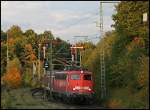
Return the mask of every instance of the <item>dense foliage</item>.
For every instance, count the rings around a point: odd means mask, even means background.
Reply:
[[[53,68],[59,68],[60,62],[56,62],[55,59],[61,60],[60,57],[60,55],[62,59],[70,57],[70,52],[69,48],[70,44],[64,41],[57,37],[56,39],[51,32],[52,31],[44,31],[44,33],[40,34],[35,33],[34,30],[30,29],[29,29],[24,32],[23,32],[19,26],[15,25],[13,25],[7,32],[1,31],[1,74],[3,81],[4,82],[8,84],[6,85],[16,88],[16,87],[21,85],[21,81],[23,85],[31,85],[36,82],[31,81],[33,80],[33,64],[37,65],[36,66],[36,75],[38,78],[38,75],[37,74],[39,69],[41,70],[41,75],[43,72],[43,62],[44,64],[43,48],[44,44],[46,47],[46,43],[49,43],[47,48],[46,51],[46,57],[50,62],[50,58],[49,58],[51,54],[47,54],[51,52],[49,51],[50,47],[50,43],[52,40],[52,51],[53,63],[55,63],[55,67]],[[41,63],[40,69],[39,66],[39,60],[38,56],[40,53],[40,65]],[[7,48],[8,50],[8,66],[7,63]],[[17,79],[14,77],[12,76],[16,76],[18,78]],[[19,65],[20,67],[18,68],[17,66]],[[41,44],[40,48],[39,45],[39,44]],[[13,65],[11,68],[10,65]],[[61,54],[64,53],[66,54]]]
[[[82,62],[84,66],[87,66],[93,71],[95,80],[95,88],[98,101],[101,103],[100,94],[101,90],[100,89],[100,51],[102,47],[102,45],[106,45],[104,46],[105,54],[106,74],[107,92],[107,96],[105,101],[104,99],[104,104],[105,104],[110,108],[148,108],[149,99],[148,97],[149,87],[148,89],[149,75],[149,23],[148,25],[149,19],[147,22],[143,22],[143,17],[142,19],[143,13],[150,11],[149,10],[149,2],[147,1],[123,1],[117,5],[116,8],[117,13],[116,14],[112,16],[115,23],[113,26],[115,27],[115,31],[106,33],[104,39],[101,40],[97,45],[92,54],[85,54],[84,57],[88,60],[86,60]],[[85,50],[85,52],[87,51],[88,52],[90,50]]]
[[[87,68],[93,72],[94,81],[97,101],[104,104],[110,108],[148,108],[149,104],[149,41],[149,20],[143,23],[143,13],[147,12],[149,17],[149,1],[121,1],[116,7],[117,13],[112,16],[115,23],[114,25],[115,31],[107,32],[105,33],[104,37],[96,46],[90,42],[80,42],[76,45],[80,46],[84,46],[84,48],[81,52],[82,62],[82,66]],[[52,53],[53,57],[53,63],[56,64],[60,63],[60,60],[65,63],[67,58],[70,58],[70,44],[64,41],[59,38],[55,38],[51,31],[45,31],[44,33],[40,34],[35,33],[34,30],[30,29],[23,32],[19,26],[14,25],[6,32],[1,31],[1,74],[3,83],[8,85],[13,88],[19,87],[21,84],[28,85],[34,84],[32,80],[33,74],[32,75],[33,67],[32,69],[33,63],[38,64],[39,43],[42,44],[47,40],[54,40]],[[105,57],[106,75],[107,97],[102,101],[100,97],[100,60],[100,51],[103,47],[104,45]],[[43,62],[43,54],[42,45],[40,49],[40,56],[41,72],[42,74]],[[7,60],[6,55],[7,45],[9,52],[9,63],[7,66]],[[59,69],[63,67],[57,64],[54,68]],[[49,60],[51,54],[46,54],[46,56]],[[79,54],[78,57],[79,60]]]

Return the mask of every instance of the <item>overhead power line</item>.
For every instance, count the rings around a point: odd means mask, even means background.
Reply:
[[[94,17],[99,17],[97,16],[96,15],[98,15],[99,12],[94,13],[93,12],[93,10],[90,12],[89,13],[93,13],[93,16],[94,15],[96,16],[94,16],[90,17],[92,16],[87,16],[76,21],[72,23],[61,28],[58,29],[63,29],[67,28],[67,29],[72,27],[82,22],[83,21],[84,22],[90,19],[94,19]],[[94,11],[95,11],[95,10],[94,9]]]

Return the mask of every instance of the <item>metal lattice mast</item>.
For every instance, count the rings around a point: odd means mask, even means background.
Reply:
[[[106,95],[106,78],[105,74],[106,76],[105,70],[106,66],[105,68],[105,53],[104,48],[105,46],[103,42],[102,45],[102,46],[100,50],[100,62],[101,76],[100,75],[101,79],[100,85],[101,95],[102,100]],[[103,8],[102,4],[105,3],[119,3],[119,1],[110,1],[104,2],[106,1],[100,1],[100,32],[101,34],[100,39],[103,40],[104,40],[103,37],[104,39],[103,30]]]
[[[100,80],[101,80],[100,84],[101,98],[103,99],[106,95],[106,85],[105,70],[105,55],[104,48],[104,44],[103,44],[100,50],[100,72],[101,70],[100,76]],[[103,36],[104,38],[103,33],[103,15],[102,2],[100,2],[100,36],[101,34],[100,39],[103,40]]]

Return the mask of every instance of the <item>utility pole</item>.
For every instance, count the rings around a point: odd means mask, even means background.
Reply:
[[[74,60],[74,54],[73,50],[81,49],[83,49],[83,46],[71,46],[73,47],[69,47],[71,48],[72,60],[73,62]],[[81,50],[80,51],[80,67],[81,65]]]
[[[76,62],[75,61],[75,49],[74,48],[71,48],[71,55],[72,63]],[[73,45],[71,46],[73,47]]]
[[[45,50],[46,48],[44,44],[43,49],[44,59],[45,61]],[[44,76],[46,73],[46,69],[44,67]]]
[[[41,44],[39,44],[39,49],[38,53],[39,65],[38,64],[39,68],[38,70],[39,70],[38,74],[39,73],[39,81],[41,76],[40,75],[41,74],[40,71],[41,73],[40,68],[41,70],[40,61],[40,50]]]
[[[50,84],[50,98],[53,98],[51,97],[52,95],[52,80],[53,82],[52,75],[53,68],[52,65],[53,67],[52,60],[52,41],[51,39],[50,46],[50,52],[51,50],[50,55],[50,82],[49,80]]]
[[[87,41],[88,36],[74,36],[74,38],[78,38],[76,37],[81,38],[85,38],[86,43],[88,40]],[[75,61],[77,65],[77,49],[79,48],[75,48]],[[80,52],[80,67],[81,65],[81,58],[82,60],[81,50],[79,50]],[[77,47],[76,43],[75,46],[76,47]]]
[[[101,81],[100,84],[101,98],[102,99],[104,99],[106,96],[106,78],[105,74],[106,76],[105,69],[105,53],[104,49],[105,45],[103,44],[99,52],[100,52],[100,71],[101,69],[100,76]],[[104,39],[103,30],[103,5],[101,4],[106,3],[120,3],[118,2],[108,2],[100,1],[100,39],[103,40],[104,40],[103,37]]]
[[[9,61],[9,57],[8,54],[9,56],[8,52],[9,54],[8,49],[8,30],[7,33],[7,66],[8,68]]]
[[[48,83],[47,87],[49,90],[49,96],[50,100],[52,97],[52,93],[53,87],[52,89],[53,81],[53,63],[52,65],[53,57],[52,55],[54,54],[52,54],[53,50],[53,43],[58,43],[53,40],[48,40],[45,42],[47,46],[48,51],[47,55],[48,53],[48,57],[46,61],[47,63],[47,60],[50,64],[51,65],[47,67],[49,68],[48,71],[49,69],[49,74],[47,74],[48,78]],[[45,60],[45,57],[44,58]],[[46,68],[45,67],[45,69],[46,69]]]
[[[102,45],[102,46],[99,52],[100,52],[100,70],[101,70],[100,74],[101,72],[100,76],[100,80],[101,80],[100,84],[101,98],[102,100],[106,95],[106,85],[105,70],[105,58],[104,45]],[[103,15],[102,2],[100,2],[100,36],[101,34],[100,39],[104,40],[103,39],[103,36],[104,38],[103,33]]]
[[[81,49],[80,51],[80,68],[81,66],[81,60],[82,60]]]

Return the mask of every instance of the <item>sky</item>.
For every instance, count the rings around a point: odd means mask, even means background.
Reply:
[[[99,12],[99,1],[2,1],[1,4],[1,28],[3,31],[7,31],[12,25],[17,25],[21,27],[21,28],[24,32],[28,29],[33,29],[37,34],[42,33],[46,30],[51,30],[55,37],[59,37],[64,40],[69,40],[70,43],[74,43],[79,41],[83,41],[86,38],[94,43],[97,43],[99,39],[100,34],[98,25],[100,17]],[[114,29],[110,26],[114,23],[111,17],[115,12],[114,3],[107,3],[103,4],[103,20],[104,32],[109,31]],[[83,36],[89,36],[87,37],[81,37]],[[79,37],[74,37],[74,36],[78,36]]]

